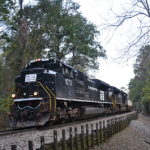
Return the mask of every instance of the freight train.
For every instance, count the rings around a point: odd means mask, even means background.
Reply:
[[[37,59],[32,61],[28,64],[25,67],[15,79],[15,91],[12,95],[12,100],[11,111],[9,117],[11,127],[23,127],[38,126],[42,126],[48,123],[52,123],[58,121],[62,121],[74,119],[85,118],[107,114],[111,114],[115,113],[128,111],[130,110],[127,104],[127,94],[121,90],[102,81],[98,79],[90,79],[88,76],[72,67],[58,60],[44,58],[46,59]]]

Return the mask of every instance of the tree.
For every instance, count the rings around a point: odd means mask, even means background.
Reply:
[[[67,2],[59,0],[52,1],[44,0],[39,0],[36,6],[25,7],[25,16],[27,20],[29,20],[28,24],[30,32],[29,35],[29,41],[32,40],[32,42],[28,43],[28,50],[32,48],[31,53],[41,56],[44,53],[46,48],[47,50],[48,57],[53,57],[57,59],[65,61],[78,68],[87,68],[85,69],[94,68],[98,67],[97,57],[105,57],[105,51],[102,47],[100,43],[96,40],[96,36],[100,33],[97,31],[96,26],[86,20],[78,11],[79,5],[71,1]]]
[[[24,1],[20,0],[20,5],[16,6],[17,8],[14,12],[9,19],[9,30],[2,32],[1,37],[7,42],[1,42],[3,46],[1,46],[2,52],[1,56],[4,61],[3,66],[5,71],[4,72],[8,75],[3,77],[6,82],[8,88],[4,91],[9,91],[13,85],[12,81],[16,76],[21,69],[29,60],[39,57],[46,57],[59,59],[71,64],[77,68],[84,69],[97,68],[98,66],[97,58],[101,57],[105,57],[105,51],[100,44],[96,39],[99,33],[95,25],[87,21],[78,11],[79,5],[71,1],[55,0],[38,0],[36,4],[23,6],[23,2]]]
[[[145,109],[145,113],[148,114],[150,114],[150,74],[149,75],[143,88],[143,94],[142,101]],[[149,73],[150,73],[150,69],[149,68]]]
[[[142,111],[142,101],[141,101],[143,94],[143,90],[142,90],[144,86],[144,82],[141,80],[137,78],[133,78],[135,79],[131,79],[129,85],[129,98],[132,102],[133,105],[137,110]]]
[[[10,89],[10,84],[6,84],[9,82],[7,82],[10,77],[11,74],[8,73],[5,64],[5,59],[4,52],[6,48],[7,47],[8,47],[10,43],[10,39],[11,33],[10,33],[12,25],[12,22],[11,22],[14,15],[13,14],[15,10],[15,4],[14,0],[1,0],[0,3],[0,71],[0,98],[3,97],[5,97],[8,93],[7,94],[9,87]]]
[[[54,57],[60,60],[63,60],[70,63],[70,64],[74,66],[78,66],[86,68],[97,68],[98,64],[96,60],[97,60],[98,57],[103,57],[105,56],[105,52],[99,42],[95,40],[97,38],[95,38],[99,33],[96,28],[93,24],[88,22],[78,11],[79,7],[79,5],[71,1],[67,2],[64,2],[60,0],[56,0],[55,2],[52,1],[50,2],[46,0],[42,1],[39,0],[38,6],[37,4],[38,9],[36,8],[32,11],[33,16],[35,16],[35,9],[38,11],[43,12],[41,13],[45,15],[44,19],[41,15],[36,16],[35,24],[37,24],[41,23],[41,21],[37,22],[37,20],[42,20],[42,24],[38,26],[40,26],[40,30],[42,35],[44,34],[46,36],[40,36],[38,41],[45,43],[40,51],[46,49],[48,49],[48,56],[50,57]],[[67,61],[68,59],[69,57],[69,61]],[[29,12],[28,10],[25,11]],[[35,34],[32,35],[36,35],[36,32]],[[36,14],[38,14],[37,11]]]
[[[130,98],[133,102],[134,105],[137,109],[143,109],[144,112],[146,112],[150,113],[150,108],[146,107],[150,104],[149,93],[150,78],[150,46],[148,45],[147,45],[143,47],[138,51],[140,52],[136,60],[136,64],[134,66],[134,71],[135,75],[134,79],[131,80],[129,84],[129,94]],[[142,103],[144,107],[142,108]]]
[[[0,54],[2,53],[4,48],[8,45],[9,41],[9,37],[8,34],[10,34],[9,30],[10,32],[11,23],[11,19],[12,19],[15,6],[15,4],[13,0],[1,0],[0,3]]]
[[[133,54],[133,47],[135,52],[133,55],[138,55],[139,51],[139,47],[142,47],[149,44],[150,26],[150,1],[148,0],[130,0],[129,4],[123,9],[123,11],[118,14],[115,13],[115,18],[113,22],[109,22],[109,20],[105,26],[105,29],[113,29],[113,33],[122,27],[124,27],[124,29],[130,24],[132,29],[129,34],[131,35],[132,33],[132,38],[129,38],[128,44],[127,48],[124,49],[124,53],[123,56],[126,55],[126,56],[130,54],[132,52]],[[111,18],[110,20],[112,20]]]
[[[6,23],[4,22],[9,20],[12,9],[14,9],[14,1],[12,0],[1,0],[0,3],[0,24],[2,27],[2,23]]]

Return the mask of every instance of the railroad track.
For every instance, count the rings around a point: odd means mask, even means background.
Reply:
[[[21,128],[13,129],[9,129],[1,131],[0,132],[0,136],[8,135],[9,134],[13,134],[21,132],[24,132],[36,129],[35,127],[31,127],[27,128]]]

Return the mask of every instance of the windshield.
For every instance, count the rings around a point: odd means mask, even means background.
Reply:
[[[59,64],[58,63],[54,63],[47,61],[42,62],[44,61],[37,61],[39,62],[34,62],[28,65],[25,69],[39,68],[44,68],[50,70],[54,70],[59,69]]]

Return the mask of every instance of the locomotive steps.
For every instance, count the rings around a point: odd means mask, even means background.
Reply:
[[[88,148],[88,146],[93,146],[91,145],[97,144],[104,141],[108,138],[110,137],[117,132],[118,132],[126,127],[132,119],[136,119],[137,115],[135,111],[122,114],[115,115],[107,117],[96,118],[92,120],[84,120],[74,123],[70,123],[63,125],[57,125],[54,127],[41,130],[35,129],[9,134],[0,136],[0,149],[11,149],[11,146],[13,149],[20,150],[24,150],[24,149],[28,150],[30,146],[30,150],[34,149],[38,149],[43,145],[52,143],[49,145],[52,149],[56,150],[61,147],[59,146],[65,147],[65,150],[68,148],[66,146],[71,144],[73,149],[71,150],[76,150],[74,144],[75,142],[77,146],[77,148],[83,149],[83,150]],[[61,143],[65,143],[66,144],[61,144]]]

